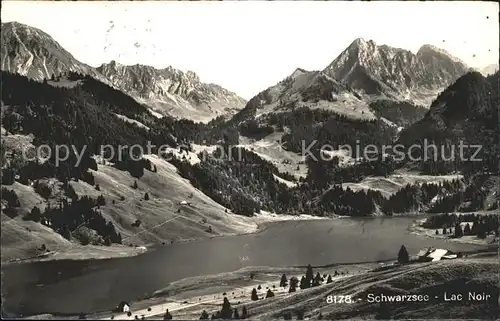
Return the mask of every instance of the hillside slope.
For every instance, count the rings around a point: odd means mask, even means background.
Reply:
[[[433,103],[424,118],[401,132],[398,142],[406,146],[414,144],[422,144],[425,140],[438,146],[437,153],[447,158],[438,157],[438,160],[449,160],[430,162],[433,158],[428,156],[429,170],[434,173],[461,168],[468,170],[475,170],[480,169],[496,173],[498,168],[499,143],[498,138],[498,96],[499,72],[486,78],[477,72],[471,72],[461,77],[452,85],[445,90]],[[453,149],[457,157],[450,162],[450,156]],[[464,145],[463,152],[459,150],[460,143]],[[479,152],[474,156],[477,149],[473,146],[480,146]]]
[[[120,171],[111,166],[99,165],[99,170],[93,172],[97,183],[100,187],[105,198],[116,199],[116,207],[109,203],[101,208],[104,214],[108,216],[122,228],[124,237],[125,243],[158,243],[162,241],[178,241],[224,234],[238,233],[254,231],[257,227],[249,218],[237,216],[229,212],[225,212],[226,209],[192,186],[190,182],[180,176],[174,166],[156,156],[146,156],[157,169],[156,173],[146,171],[144,176],[137,180],[138,189],[132,189],[133,179],[127,172]],[[136,219],[140,219],[142,223],[139,229],[130,226]],[[149,196],[149,201],[143,200],[146,192]],[[125,201],[118,201],[121,196],[125,197]],[[210,225],[212,232],[207,232]],[[188,202],[184,205],[180,202]]]
[[[69,183],[80,197],[85,195],[94,198],[104,196],[106,205],[100,206],[100,210],[106,220],[111,221],[122,236],[122,244],[127,245],[144,245],[153,243],[176,242],[229,234],[253,232],[257,229],[257,220],[245,216],[235,215],[192,186],[188,181],[180,176],[174,166],[156,156],[147,157],[158,168],[156,173],[146,171],[143,177],[136,179],[127,172],[119,170],[109,165],[98,165],[98,171],[92,171],[100,190],[82,181]],[[76,241],[70,242],[51,229],[39,223],[22,220],[23,213],[27,213],[35,206],[45,209],[46,201],[30,187],[17,183],[5,188],[16,191],[21,201],[20,215],[11,219],[2,213],[2,258],[7,260],[19,257],[28,257],[39,254],[37,250],[44,243],[50,251],[62,252],[52,258],[64,258],[73,255],[67,251],[76,249],[89,253],[90,257],[103,257],[117,255],[128,254],[132,251],[117,244],[112,247],[91,247],[88,251]],[[141,221],[140,227],[134,227],[133,223],[137,220]],[[138,184],[137,190],[132,187],[135,180]],[[144,199],[147,192],[150,200]]]
[[[316,318],[321,313],[323,318],[331,320],[358,318],[377,319],[400,319],[425,318],[431,315],[437,318],[489,318],[494,319],[498,314],[498,293],[497,275],[500,270],[494,258],[489,259],[471,259],[444,261],[395,267],[375,270],[360,276],[352,276],[330,284],[300,292],[295,295],[281,299],[273,300],[265,300],[250,304],[247,308],[253,312],[252,317],[260,319],[277,319],[289,312],[293,315],[300,311],[304,312],[305,317]],[[430,299],[426,302],[369,303],[368,294],[379,295],[429,294]],[[476,301],[445,302],[443,296],[445,292],[452,293],[460,293],[467,297],[469,292],[487,293],[491,295],[488,300]],[[354,302],[350,304],[328,304],[325,298],[329,295],[350,295]]]

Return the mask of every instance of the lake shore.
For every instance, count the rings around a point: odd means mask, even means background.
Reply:
[[[154,297],[159,289],[168,287],[180,280],[227,273],[245,268],[262,266],[283,269],[297,268],[302,269],[309,264],[318,269],[333,269],[343,265],[383,263],[396,259],[399,248],[403,243],[412,256],[425,247],[445,247],[452,251],[465,252],[484,249],[484,246],[451,242],[409,234],[408,225],[417,218],[409,217],[393,217],[389,218],[358,218],[344,219],[279,221],[269,222],[268,218],[258,233],[218,237],[205,240],[160,246],[137,256],[106,260],[55,260],[44,262],[36,262],[4,267],[4,288],[9,294],[4,302],[13,315],[33,315],[43,313],[63,315],[76,315],[81,312],[87,314],[110,311],[122,300],[135,302]],[[74,293],[69,297],[65,294],[69,292]]]
[[[202,311],[207,311],[210,315],[221,306],[224,298],[228,298],[233,307],[253,306],[261,300],[266,300],[266,294],[269,289],[274,293],[273,300],[278,300],[313,290],[314,288],[303,290],[298,287],[295,293],[289,293],[289,286],[280,287],[280,278],[284,273],[289,281],[292,276],[300,280],[305,272],[306,268],[291,267],[287,268],[281,267],[247,267],[237,271],[182,279],[172,283],[167,287],[156,291],[152,297],[146,299],[130,302],[130,315],[119,311],[110,311],[88,315],[91,319],[109,320],[117,319],[122,320],[134,320],[135,318],[156,319],[163,317],[166,310],[175,316],[174,319],[193,320],[199,319]],[[320,286],[316,287],[314,291],[326,291],[320,289],[334,286],[341,281],[345,282],[349,279],[356,280],[376,271],[390,271],[399,267],[394,259],[389,262],[370,262],[358,264],[332,264],[327,267],[313,267],[314,273],[318,273],[322,276],[332,275],[332,284],[328,284],[324,281]],[[489,256],[481,257],[481,255],[473,252],[470,257],[491,260]],[[251,293],[253,289],[257,290],[258,300],[251,300]]]
[[[430,238],[439,239],[451,242],[466,244],[482,245],[486,246],[494,244],[498,244],[498,238],[493,235],[487,235],[486,239],[481,239],[473,235],[465,235],[459,238],[455,238],[450,236],[449,234],[445,235],[441,234],[435,234],[436,229],[431,229],[425,228],[421,225],[425,222],[425,219],[418,219],[413,222],[408,228],[408,230],[411,234]],[[437,231],[441,233],[441,228]]]
[[[93,319],[109,320],[113,319],[128,320],[133,320],[135,316],[153,319],[162,317],[167,309],[178,318],[189,320],[199,319],[200,314],[204,309],[211,313],[214,308],[219,307],[226,296],[234,306],[242,306],[254,302],[251,298],[251,292],[255,287],[259,300],[264,300],[269,288],[274,294],[274,298],[283,298],[287,296],[289,287],[279,287],[281,275],[285,274],[288,279],[295,277],[300,280],[305,272],[305,268],[247,267],[233,272],[182,279],[171,284],[166,288],[156,291],[154,297],[131,303],[131,310],[132,314],[128,317],[127,313],[107,312],[88,316]],[[359,265],[340,265],[335,268],[314,268],[314,272],[323,275],[332,275],[332,281],[336,282],[343,279],[361,275],[381,265],[376,263]],[[303,290],[297,287],[297,293]],[[335,276],[335,270],[340,274]],[[327,284],[325,279],[323,286]]]
[[[62,260],[94,260],[111,259],[129,257],[140,255],[148,251],[168,244],[160,244],[149,244],[142,246],[131,247],[119,244],[114,244],[110,246],[103,246],[89,245],[85,246],[78,244],[74,244],[64,248],[54,250],[31,257],[21,258],[14,258],[4,257],[5,261],[1,265],[8,265],[22,263],[27,263]],[[209,239],[228,236],[253,234],[261,232],[265,230],[268,224],[272,223],[297,220],[310,220],[333,219],[338,218],[337,216],[327,217],[321,217],[304,214],[295,216],[291,215],[283,215],[262,211],[262,213],[254,215],[251,219],[254,223],[252,227],[240,233],[222,233],[218,235],[208,235],[204,237],[179,240],[172,244],[197,242]]]

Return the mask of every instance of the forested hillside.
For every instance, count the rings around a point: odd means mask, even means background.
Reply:
[[[24,160],[16,149],[7,154],[2,144],[2,181],[6,203],[5,214],[15,218],[20,198],[9,186],[20,183],[31,187],[44,199],[54,198],[58,202],[56,207],[32,208],[23,215],[24,219],[45,225],[68,239],[82,225],[95,232],[105,244],[122,243],[122,234],[99,208],[107,204],[103,196],[95,198],[78,197],[71,182],[81,180],[100,191],[95,175],[101,160],[94,158],[106,146],[104,156],[110,161],[107,165],[128,173],[137,180],[144,176],[145,170],[154,175],[158,168],[140,153],[145,151],[165,158],[196,188],[235,214],[252,216],[262,210],[283,214],[366,216],[376,214],[390,215],[409,212],[434,212],[492,210],[497,202],[491,202],[491,195],[480,187],[498,168],[498,112],[494,104],[498,96],[498,74],[485,78],[477,73],[467,74],[440,95],[420,121],[422,110],[404,103],[399,104],[378,101],[371,105],[375,113],[399,125],[409,127],[398,134],[398,128],[383,119],[357,119],[329,110],[290,106],[283,111],[256,116],[255,100],[251,100],[243,110],[228,121],[220,116],[206,124],[166,117],[157,118],[144,106],[122,92],[88,76],[70,73],[39,82],[2,71],[2,124],[6,134],[33,137],[32,146],[48,145],[54,152],[57,145],[72,146],[67,156],[64,150],[58,165],[54,153],[47,159]],[[462,140],[468,144],[482,144],[481,162],[453,161],[429,161],[415,162],[395,160],[393,152],[381,150],[382,146],[400,143],[407,147],[424,139],[449,146]],[[358,183],[370,176],[385,177],[402,168],[416,168],[425,173],[435,174],[462,171],[466,174],[465,180],[432,184],[410,184],[388,197],[377,190],[366,189],[354,190],[342,186],[346,183]],[[241,135],[258,140],[273,133],[280,133],[280,147],[304,158],[303,164],[307,167],[307,175],[299,180],[290,172],[279,172],[276,165],[259,154],[238,145]],[[334,152],[341,148],[351,148],[354,163],[345,166]],[[181,154],[194,151],[193,143],[216,152],[203,151],[198,157],[201,161],[193,162]],[[370,144],[380,148],[369,156],[375,160],[367,160],[363,149]],[[49,182],[54,179],[60,184],[61,194],[54,195]],[[121,153],[110,155],[109,147],[119,150],[123,146]],[[148,200],[155,191],[149,191],[143,200]],[[166,154],[159,146],[171,148]],[[171,150],[179,150],[176,157]],[[81,163],[76,162],[81,152]],[[135,181],[131,188],[138,189]]]
[[[401,133],[398,143],[408,146],[415,144],[422,144],[425,140],[440,147],[421,165],[425,173],[435,174],[461,170],[468,174],[472,174],[479,171],[487,171],[493,173],[498,173],[499,146],[498,105],[499,72],[486,78],[476,71],[465,75],[448,88],[434,101],[425,117]],[[413,152],[415,157],[423,156],[421,151],[417,149]],[[459,149],[460,144],[471,147],[465,147],[461,156]],[[454,151],[456,157],[452,156]]]
[[[376,100],[370,104],[370,107],[374,112],[377,116],[382,117],[396,124],[401,127],[405,128],[422,119],[426,113],[427,113],[428,109],[421,106],[415,105],[409,102],[403,102],[387,100]]]

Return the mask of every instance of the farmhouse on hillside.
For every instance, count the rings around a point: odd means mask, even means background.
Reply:
[[[457,254],[454,253],[449,250],[445,249],[426,248],[421,250],[420,250],[417,255],[418,257],[418,261],[425,262],[426,262],[433,261],[431,262],[438,261],[444,259],[453,259],[457,258]]]
[[[130,311],[130,307],[129,303],[125,301],[121,301],[118,305],[116,311],[119,312],[128,312]]]

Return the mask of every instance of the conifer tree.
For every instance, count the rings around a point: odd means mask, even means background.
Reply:
[[[280,287],[286,287],[288,282],[287,279],[287,278],[285,274],[284,273],[281,277],[280,283]]]
[[[255,301],[259,299],[257,293],[257,291],[254,287],[251,293],[251,300]]]
[[[223,319],[231,319],[232,315],[233,315],[233,311],[231,307],[231,305],[227,297],[224,297],[221,310],[220,313],[220,317]]]
[[[309,280],[307,280],[305,276],[302,276],[301,280],[300,281],[300,286],[299,284],[300,289],[305,289],[309,288]]]
[[[266,298],[271,298],[275,296],[274,292],[270,289],[269,288],[266,294]]]
[[[470,235],[471,233],[471,228],[469,223],[466,223],[465,227],[464,228],[463,234],[466,235]]]
[[[454,231],[455,229],[454,234],[454,236],[457,238],[459,238],[463,236],[463,231],[460,223],[456,223],[455,226]]]
[[[298,284],[298,279],[296,277],[292,277],[290,280],[289,293],[295,292],[296,290],[296,288]]]
[[[242,310],[241,319],[246,319],[248,316],[248,312],[246,306],[243,306]]]
[[[321,283],[321,275],[318,273],[320,272],[318,272],[315,277],[312,284],[313,288],[315,286],[319,286]]]
[[[403,264],[408,263],[409,261],[409,255],[404,245],[402,245],[399,251],[398,256],[398,263]]]
[[[240,318],[239,313],[237,308],[234,308],[233,317],[233,319],[237,319],[236,320]]]

